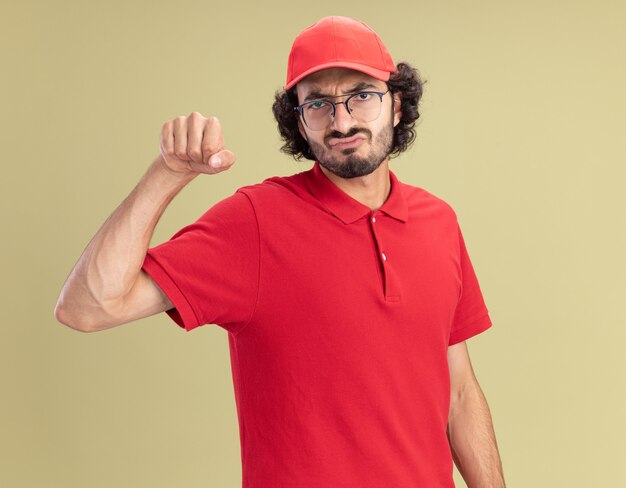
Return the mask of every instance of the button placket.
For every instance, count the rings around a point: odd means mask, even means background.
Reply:
[[[395,302],[399,301],[399,296],[395,288],[395,284],[391,280],[394,275],[394,270],[391,269],[388,261],[388,250],[385,251],[384,244],[379,237],[378,231],[382,222],[377,214],[372,214],[370,218],[370,227],[373,235],[377,250],[377,258],[382,273],[383,281],[383,293],[385,300]]]
[[[385,264],[387,258],[385,254],[382,249],[382,245],[379,238],[376,227],[381,224],[377,221],[376,214],[372,214],[370,219],[371,223],[371,229],[378,252],[377,253],[377,260],[379,264],[381,271],[383,279],[383,295],[387,299],[389,285],[388,280],[389,280],[389,276],[387,268]]]

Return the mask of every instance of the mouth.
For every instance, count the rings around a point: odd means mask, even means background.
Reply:
[[[362,136],[352,136],[354,137],[346,138],[336,139],[331,139],[330,144],[331,148],[336,149],[342,149],[356,147],[363,143],[366,139]]]

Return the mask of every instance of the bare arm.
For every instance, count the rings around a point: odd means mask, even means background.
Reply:
[[[86,332],[98,331],[116,326],[172,308],[172,303],[150,277],[141,268],[156,225],[167,206],[180,190],[201,172],[210,174],[226,170],[235,162],[234,154],[223,149],[223,140],[219,123],[216,118],[205,118],[195,111],[188,117],[179,117],[165,124],[162,130],[161,153],[153,162],[135,188],[109,217],[88,244],[67,279],[62,289],[54,311],[56,319],[69,327]],[[223,162],[219,168],[209,165],[217,155]]]
[[[451,400],[448,427],[448,437],[454,461],[458,469],[469,488],[505,488],[505,484],[502,467],[489,408],[485,397],[474,375],[471,365],[465,342],[449,346],[448,352],[451,380]]]

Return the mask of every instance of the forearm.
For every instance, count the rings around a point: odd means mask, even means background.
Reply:
[[[469,488],[505,488],[505,484],[502,466],[498,450],[489,407],[480,386],[476,382],[466,388],[457,398],[452,398],[448,426],[448,436],[454,461],[458,469]]]
[[[106,309],[113,310],[131,289],[139,274],[156,224],[170,202],[181,189],[193,179],[193,175],[182,177],[168,171],[159,156],[155,159],[134,189],[109,217],[90,241],[69,275],[61,291],[54,313],[77,328],[86,328],[108,314]]]

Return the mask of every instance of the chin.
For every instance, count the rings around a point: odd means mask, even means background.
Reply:
[[[372,163],[372,161],[354,156],[352,157],[348,157],[339,162],[337,159],[318,159],[319,164],[337,176],[345,179],[349,179],[369,175],[378,169],[384,160],[384,158],[376,163]]]

